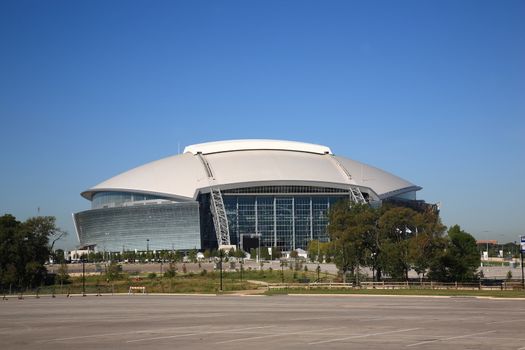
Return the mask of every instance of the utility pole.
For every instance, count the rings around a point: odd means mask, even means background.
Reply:
[[[84,298],[86,296],[85,291],[85,259],[82,255],[82,293]]]
[[[243,279],[243,261],[241,258],[240,265],[240,280],[242,283]]]
[[[281,272],[282,282],[284,285],[284,260],[281,259]]]
[[[224,291],[223,290],[223,253],[222,249],[219,249],[220,263],[220,292]]]
[[[521,284],[523,288],[524,290],[525,288],[525,279],[523,277],[523,250],[520,249],[521,263]]]
[[[524,261],[523,255],[525,248],[525,236],[521,236],[520,239],[520,251],[521,265],[522,285],[525,290],[525,286],[524,269],[523,263]]]

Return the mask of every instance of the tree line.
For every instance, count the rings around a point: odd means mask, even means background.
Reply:
[[[352,205],[347,201],[341,201],[332,207],[329,214],[328,234],[331,242],[324,244],[325,256],[330,256],[342,273],[344,281],[349,274],[358,281],[361,267],[369,267],[373,272],[374,280],[379,281],[386,275],[393,279],[409,280],[409,270],[415,270],[420,277],[441,281],[470,281],[478,278],[477,269],[480,264],[480,258],[474,237],[456,225],[448,228],[442,223],[436,210],[415,210],[408,207],[386,203],[378,208],[367,205]],[[312,244],[309,251],[315,255]]]

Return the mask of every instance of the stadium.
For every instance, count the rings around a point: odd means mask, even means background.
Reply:
[[[98,251],[207,249],[228,246],[239,247],[245,237],[256,237],[261,246],[272,247],[285,251],[306,247],[311,239],[327,241],[327,212],[332,204],[342,199],[348,199],[352,202],[378,205],[384,201],[416,201],[416,192],[422,188],[382,170],[332,153],[331,149],[325,146],[298,142],[271,140],[231,140],[198,144],[185,147],[183,153],[152,162],[120,174],[81,193],[91,204],[91,209],[73,214],[76,232],[82,246],[95,245]]]

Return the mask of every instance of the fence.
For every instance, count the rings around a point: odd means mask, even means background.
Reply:
[[[276,283],[268,284],[268,290],[291,289],[434,289],[449,290],[453,289],[458,290],[523,290],[523,285],[519,282],[506,282],[486,284],[482,282],[474,283],[445,283],[428,281],[430,282],[386,282],[362,282],[358,284],[352,283]]]

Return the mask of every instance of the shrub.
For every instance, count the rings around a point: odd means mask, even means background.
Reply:
[[[172,278],[176,276],[176,273],[177,269],[175,264],[174,263],[170,263],[168,268],[164,274],[164,277]]]
[[[118,280],[121,276],[122,270],[122,266],[113,261],[107,267],[106,277],[108,281]]]
[[[149,273],[148,276],[149,279],[155,279],[157,276],[157,274],[153,272],[151,273]]]

